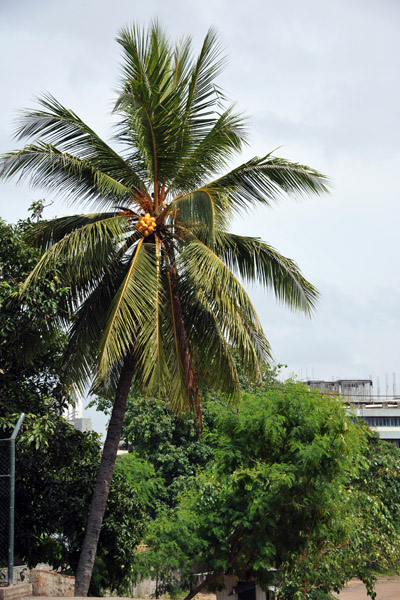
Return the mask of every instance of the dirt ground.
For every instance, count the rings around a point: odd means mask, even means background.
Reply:
[[[376,600],[400,600],[400,577],[381,578],[376,585],[377,596]],[[365,587],[359,580],[352,580],[337,597],[340,600],[368,600],[369,598],[366,592]],[[198,594],[198,600],[215,600],[215,594]],[[133,600],[130,598],[113,598],[112,600]],[[37,600],[37,597],[29,597],[22,600]],[[46,600],[60,600],[60,598],[53,598],[47,597]],[[70,600],[88,600],[85,598],[79,599],[78,597]],[[104,600],[104,598],[91,598],[91,600]]]
[[[391,577],[379,579],[375,587],[377,594],[376,600],[400,600],[400,577]],[[352,580],[337,597],[341,600],[367,600],[370,598],[367,595],[365,587],[359,580]]]
[[[377,596],[377,600],[400,600],[400,577],[388,577],[390,578],[380,579],[376,586]],[[359,580],[352,580],[345,588],[338,597],[339,600],[371,600],[367,595],[365,587]],[[216,596],[213,594],[198,594],[198,600],[215,600]]]

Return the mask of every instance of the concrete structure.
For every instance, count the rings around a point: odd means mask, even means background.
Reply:
[[[69,423],[73,425],[76,429],[82,432],[87,432],[92,431],[92,426],[91,419],[89,418],[75,418],[73,419],[67,419]]]
[[[30,583],[29,574],[29,570],[27,565],[13,566],[13,584]],[[0,584],[4,585],[4,584],[8,582],[8,568],[0,568]]]
[[[379,388],[376,395],[374,392],[372,380],[338,380],[334,381],[312,380],[308,380],[303,383],[312,389],[320,389],[323,393],[341,397],[343,401],[352,411],[357,417],[364,420],[372,430],[378,433],[381,438],[391,442],[400,448],[400,397],[395,394],[395,382],[393,382],[393,394],[389,394],[388,385],[386,382],[386,394],[381,395]]]
[[[4,587],[0,587],[0,600],[20,600],[20,599],[32,596],[32,583],[20,583],[15,585]]]
[[[342,397],[344,402],[358,403],[361,402],[370,402],[373,394],[373,382],[369,379],[364,380],[338,380],[334,381],[314,380],[306,380],[304,383],[309,387],[315,389],[319,389],[325,394]]]
[[[72,404],[68,405],[64,412],[64,416],[68,422],[74,426],[78,430],[82,432],[92,431],[92,427],[91,418],[83,418],[83,401],[82,396],[74,396]]]
[[[73,576],[63,575],[48,569],[38,568],[30,569],[25,565],[14,568],[14,577],[15,585],[0,587],[0,600],[17,600],[28,597],[33,596],[68,597],[74,596],[74,587],[75,579]]]
[[[150,578],[146,578],[144,579],[139,579],[136,584],[132,588],[132,598],[154,598],[156,594],[156,581]]]

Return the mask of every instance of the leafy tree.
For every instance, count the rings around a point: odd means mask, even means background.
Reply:
[[[208,408],[214,412],[215,426],[206,436],[216,455],[180,495],[180,502],[172,511],[163,506],[147,529],[145,539],[149,549],[134,560],[132,572],[140,576],[147,575],[157,579],[159,590],[190,586],[192,573],[207,572],[210,576],[188,594],[187,600],[208,584],[220,585],[223,572],[234,572],[241,578],[255,577],[262,587],[272,584],[278,586],[281,600],[327,600],[333,591],[339,592],[351,578],[358,577],[364,582],[372,599],[377,566],[382,570],[398,565],[400,554],[400,508],[398,504],[398,492],[400,484],[400,452],[397,448],[370,435],[366,428],[352,421],[338,400],[307,391],[300,383],[275,384],[269,391],[245,395],[240,413],[218,402]]]
[[[126,448],[150,462],[163,483],[159,488],[154,501],[156,505],[161,504],[172,507],[177,504],[179,493],[188,486],[188,482],[196,476],[198,470],[206,465],[213,456],[213,450],[204,438],[200,436],[197,420],[193,417],[182,418],[174,414],[166,402],[160,399],[140,397],[131,397],[128,402],[127,411],[122,435]],[[206,431],[210,426],[211,418],[206,404],[203,409],[203,420]]]
[[[293,557],[281,567],[281,598],[289,600],[295,599],[320,600],[332,598],[331,591],[339,592],[351,578],[356,577],[363,581],[370,596],[375,599],[374,584],[377,577],[377,570],[384,571],[398,567],[400,556],[400,509],[398,501],[398,495],[400,483],[400,451],[392,444],[382,441],[376,436],[369,436],[368,444],[361,460],[359,474],[343,489],[341,501],[331,507],[331,521],[328,532],[322,528],[316,528],[309,537],[304,550],[300,556]]]
[[[27,412],[43,413],[52,408],[61,409],[69,396],[69,389],[62,383],[61,376],[63,371],[62,356],[66,340],[65,333],[55,325],[55,317],[62,309],[63,299],[66,292],[65,288],[60,288],[56,272],[43,279],[31,288],[30,294],[22,303],[15,300],[24,280],[37,263],[40,257],[38,250],[28,245],[23,238],[24,233],[32,226],[29,219],[13,225],[0,220],[0,237],[2,241],[0,250],[0,416],[19,410]]]
[[[149,550],[138,557],[135,569],[144,573],[156,572],[160,578],[169,581],[178,564],[184,580],[189,581],[191,573],[205,572],[210,574],[202,583],[191,591],[188,600],[207,585],[220,582],[223,573],[233,571],[242,579],[253,575],[263,587],[274,582],[284,566],[298,560],[307,549],[309,539],[324,532],[326,540],[337,525],[338,505],[343,513],[343,497],[350,479],[359,475],[365,433],[346,414],[339,401],[308,390],[300,384],[288,383],[260,396],[245,393],[240,411],[220,404],[214,404],[216,427],[208,436],[215,447],[215,457],[197,477],[196,485],[181,496],[181,500],[174,512],[162,511],[157,519],[150,525],[146,538]],[[300,586],[299,580],[298,587],[290,590],[294,599]]]
[[[240,396],[240,387],[231,347],[250,379],[260,378],[260,365],[269,355],[269,346],[253,307],[236,274],[246,281],[257,281],[274,291],[280,301],[309,314],[316,299],[316,289],[302,276],[296,264],[259,239],[229,233],[232,216],[260,203],[268,205],[283,193],[310,194],[326,192],[326,178],[313,169],[268,154],[252,159],[221,176],[221,172],[245,143],[245,122],[225,101],[214,81],[223,65],[215,32],[208,32],[198,57],[194,59],[189,37],[174,46],[155,22],[147,33],[137,28],[123,29],[118,39],[125,56],[115,113],[120,117],[116,132],[119,154],[76,115],[48,94],[40,100],[40,108],[23,114],[16,134],[33,141],[20,150],[6,154],[1,161],[0,177],[31,177],[31,183],[48,189],[94,212],[38,223],[29,236],[45,253],[25,284],[25,291],[62,261],[63,266],[60,284],[69,288],[69,309],[76,314],[67,349],[68,370],[75,382],[82,385],[94,376],[93,389],[116,396],[90,512],[82,555],[76,575],[76,594],[86,596],[122,427],[127,398],[133,377],[141,388],[153,395],[165,393],[175,410],[194,409],[201,423],[199,390],[203,385],[224,391],[232,400]]]
[[[155,506],[161,503],[171,507],[176,506],[180,492],[185,490],[201,468],[213,459],[214,449],[209,437],[200,435],[198,422],[193,415],[176,415],[165,398],[156,398],[146,397],[131,390],[128,400],[125,418],[121,437],[127,450],[134,453],[152,464],[156,472],[163,482],[153,499]],[[262,372],[262,382],[255,386],[244,377],[238,363],[237,368],[242,390],[249,391],[258,396],[263,396],[267,390],[281,386],[277,378],[281,365],[264,365]],[[213,402],[223,402],[223,396],[206,389],[202,389],[202,417],[205,433],[214,429],[214,411],[212,407]],[[98,399],[94,402],[99,409],[109,413],[112,407],[112,400]]]
[[[16,462],[15,552],[21,561],[31,566],[43,561],[67,572],[75,571],[83,541],[86,520],[101,455],[101,447],[98,435],[94,433],[82,433],[76,430],[60,416],[53,412],[45,416],[27,415],[18,439]],[[152,467],[136,459],[129,469],[124,456],[118,459],[111,486],[109,501],[100,538],[91,590],[92,594],[98,595],[105,589],[122,590],[126,580],[131,581],[130,563],[133,550],[140,543],[146,520],[146,502],[150,493],[149,483],[146,488],[139,484],[140,475],[152,481],[156,480]],[[15,422],[17,415],[9,415],[8,419],[1,419],[1,427],[10,429]]]

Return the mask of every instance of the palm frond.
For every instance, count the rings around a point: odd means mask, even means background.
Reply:
[[[224,62],[219,60],[220,48],[214,29],[208,32],[198,58],[194,63],[191,58],[191,43],[189,37],[173,49],[156,21],[146,36],[140,28],[122,29],[118,41],[124,47],[123,84],[115,109],[125,116],[119,129],[119,137],[130,146],[139,150],[149,171],[149,178],[166,183],[172,189],[182,189],[182,183],[192,189],[200,184],[209,173],[213,173],[226,164],[232,154],[240,149],[244,140],[245,131],[242,117],[233,113],[232,109],[224,110],[219,114],[222,95],[217,89],[214,81]]]
[[[165,181],[176,168],[176,164],[180,157],[176,144],[181,126],[181,115],[183,104],[182,85],[176,85],[176,74],[174,70],[173,52],[168,41],[157,23],[154,23],[147,37],[137,28],[122,30],[118,39],[124,50],[123,85],[115,109],[125,116],[120,128],[120,137],[139,149],[144,158],[148,171],[148,177],[155,182]],[[154,189],[155,197],[158,189]]]
[[[219,321],[221,329],[226,340],[239,350],[242,361],[249,366],[249,370],[256,374],[260,372],[260,364],[270,357],[270,350],[268,342],[264,336],[260,322],[251,301],[242,286],[224,262],[209,248],[198,240],[194,239],[187,243],[182,251],[179,264],[186,277],[205,295]]]
[[[132,229],[124,217],[112,216],[107,219],[97,220],[90,220],[78,229],[73,229],[50,246],[44,253],[35,267],[25,281],[21,291],[22,295],[29,293],[30,285],[50,272],[56,272],[62,268],[63,282],[70,287],[75,295],[82,285],[84,294],[103,276],[105,270],[110,269],[117,252],[119,246],[125,239]],[[50,237],[51,224],[39,224],[38,229],[42,231],[45,240]]]
[[[285,194],[293,194],[299,196],[314,194],[320,194],[328,192],[329,179],[312,168],[279,158],[269,154],[262,158],[254,158],[214,181],[203,186],[207,190],[225,197],[234,212],[243,212],[259,203],[268,205],[277,200]]]
[[[259,239],[231,234],[223,231],[219,231],[217,237],[214,250],[233,271],[238,273],[245,282],[258,283],[272,290],[279,301],[283,302],[293,310],[301,310],[310,316],[315,306],[318,296],[318,292],[314,286],[306,280],[295,262],[279,253],[271,246]]]
[[[226,166],[234,154],[240,151],[245,140],[246,126],[242,115],[234,113],[232,107],[218,116],[210,125],[213,125],[206,131],[203,127],[202,135],[196,137],[196,144],[192,143],[191,151],[184,160],[181,168],[174,178],[170,185],[171,190],[194,189],[202,184],[206,179]]]
[[[209,115],[210,109],[214,108],[217,99],[223,95],[216,86],[215,80],[221,71],[225,63],[225,59],[219,58],[221,54],[221,45],[218,40],[218,36],[215,28],[210,28],[205,38],[198,58],[192,69],[190,76],[190,82],[188,87],[186,107],[186,116],[190,116],[192,136],[194,133],[194,142],[196,142],[196,134],[201,133],[203,129],[208,123],[205,117]]]
[[[214,389],[223,392],[231,403],[238,403],[241,395],[241,389],[236,366],[231,353],[231,348],[226,339],[220,325],[218,317],[203,291],[196,288],[190,279],[181,279],[181,298],[193,360],[199,382],[210,390]]]
[[[214,198],[206,191],[201,190],[176,198],[169,206],[169,213],[172,217],[173,223],[191,231],[199,232],[203,233],[202,239],[205,238],[209,244],[213,245],[215,237],[215,226],[216,216],[215,212]]]
[[[168,338],[164,333],[165,308],[167,301],[165,290],[167,289],[165,271],[162,266],[160,241],[156,238],[155,248],[156,274],[154,305],[154,322],[149,322],[147,327],[142,328],[138,333],[139,345],[142,349],[142,354],[139,360],[140,364],[141,382],[143,386],[150,394],[154,394],[160,396],[163,394],[168,395],[168,389],[170,385],[171,378],[168,366],[167,353],[170,353],[170,346]]]
[[[32,138],[39,137],[40,143],[46,146],[55,148],[59,154],[73,155],[76,159],[81,159],[86,164],[90,164],[95,171],[103,173],[133,191],[139,190],[145,192],[146,188],[144,183],[131,163],[126,161],[117,152],[106,143],[85,123],[72,111],[63,106],[50,93],[38,98],[38,103],[46,110],[31,110],[21,112],[15,132],[17,139]]]
[[[191,406],[190,400],[191,390],[187,387],[185,368],[182,352],[186,349],[181,347],[181,343],[180,324],[177,318],[177,309],[174,297],[174,292],[171,271],[171,266],[166,255],[166,268],[168,299],[168,313],[167,331],[164,330],[170,341],[169,368],[171,376],[171,386],[168,395],[169,400],[172,408],[178,415],[188,411]]]
[[[88,293],[76,312],[72,325],[70,326],[68,343],[65,351],[66,369],[73,379],[79,386],[80,390],[84,391],[88,382],[94,381],[99,384],[97,376],[98,368],[99,341],[106,325],[110,305],[126,274],[126,266],[122,263],[114,263],[113,271],[106,271],[95,287]],[[107,385],[108,389],[104,390],[104,380],[97,387],[97,393],[115,392],[118,382],[118,373],[115,368],[108,378]]]
[[[115,212],[107,213],[80,214],[40,221],[30,226],[24,233],[24,239],[29,243],[44,251],[71,233],[88,225],[110,219],[119,215]]]
[[[144,335],[138,336],[139,332],[154,328],[155,324],[154,318],[155,314],[154,299],[156,295],[157,271],[154,250],[150,244],[143,243],[144,239],[142,237],[133,252],[123,281],[113,299],[111,304],[107,321],[99,346],[99,378],[106,380],[110,369],[114,363],[120,363],[133,346],[135,353],[141,356],[146,339]]]
[[[185,85],[192,67],[192,38],[189,36],[185,36],[174,46],[173,55],[173,64],[172,68],[174,73],[174,87]]]
[[[0,161],[0,178],[8,179],[17,175],[19,181],[29,178],[30,185],[35,188],[41,188],[57,194],[70,202],[79,202],[80,205],[105,209],[114,208],[116,204],[127,203],[136,194],[136,190],[128,187],[108,174],[98,170],[90,162],[59,151],[53,146],[42,143],[26,146],[21,150],[3,155]]]

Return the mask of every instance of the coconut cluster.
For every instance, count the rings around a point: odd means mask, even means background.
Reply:
[[[145,215],[139,218],[139,219],[136,226],[139,231],[146,237],[152,234],[154,231],[156,227],[156,219],[148,214],[150,213],[145,213]]]

